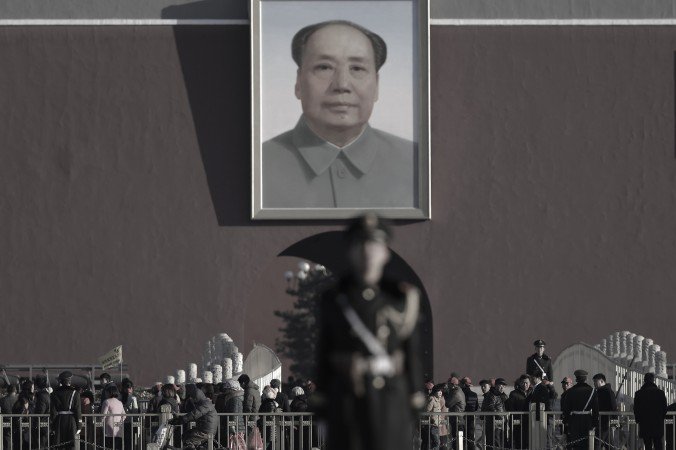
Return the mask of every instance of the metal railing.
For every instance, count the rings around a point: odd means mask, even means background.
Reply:
[[[156,432],[173,414],[83,414],[81,431],[72,437],[73,431],[65,434],[69,437],[59,439],[59,430],[55,429],[48,415],[20,414],[0,415],[0,428],[2,432],[0,443],[0,450],[24,450],[62,448],[113,450],[142,450],[153,448]],[[314,416],[310,413],[234,414],[218,414],[218,425],[217,432],[202,444],[205,449],[228,448],[238,442],[245,445],[255,438],[262,442],[264,448],[276,450],[308,450],[325,447],[325,434],[322,426],[313,421]],[[181,447],[182,438],[195,427],[195,422],[184,425],[173,426],[169,437],[170,445]]]
[[[527,412],[421,413],[411,444],[413,449],[482,450],[519,449],[548,450],[563,449],[575,445],[592,450],[639,450],[644,446],[632,412],[600,413],[589,435],[571,436],[560,412],[531,411]],[[2,432],[0,450],[23,450],[65,448],[100,450],[131,450],[160,449],[155,443],[156,431],[172,417],[172,413],[156,414],[142,414],[118,415],[84,414],[82,427],[79,434],[65,438],[59,436],[48,415],[0,415],[0,428]],[[221,448],[249,448],[251,440],[258,438],[267,450],[308,450],[326,448],[325,430],[322,424],[315,421],[312,413],[218,414],[218,431],[206,439],[202,447],[209,450]],[[676,450],[676,412],[669,412],[665,421],[662,441],[666,449]],[[168,443],[181,448],[181,440],[196,424],[190,424],[173,426]]]
[[[639,435],[639,429],[632,412],[600,412],[590,432],[572,436],[569,428],[564,422],[562,412],[546,412],[542,406],[540,411],[488,413],[475,412],[471,413],[422,413],[418,424],[416,440],[413,445],[413,449],[482,450],[520,449],[543,450],[562,450],[573,447],[594,450],[641,450],[644,445]],[[670,450],[676,450],[676,412],[669,412],[664,423],[663,448]]]

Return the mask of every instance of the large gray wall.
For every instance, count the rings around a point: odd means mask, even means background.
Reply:
[[[297,263],[275,255],[307,236],[343,226],[337,222],[251,222],[248,218],[250,201],[249,114],[249,28],[245,26],[53,27],[0,26],[0,297],[3,309],[1,362],[90,362],[116,344],[125,344],[126,361],[139,381],[147,384],[190,361],[197,361],[207,338],[226,330],[246,350],[253,340],[273,345],[278,325],[271,311],[290,306],[280,274]],[[394,249],[414,268],[427,288],[434,315],[435,374],[439,379],[454,370],[476,377],[515,376],[523,369],[533,338],[547,339],[551,355],[575,341],[596,342],[612,331],[626,329],[651,337],[674,353],[673,317],[676,312],[676,162],[674,146],[674,55],[676,31],[673,27],[472,27],[434,26],[431,31],[432,221],[397,223]]]
[[[248,19],[249,0],[114,0],[4,0],[0,5],[0,20],[23,19],[205,19]],[[465,0],[429,0],[431,19],[671,19],[676,18],[676,0]]]

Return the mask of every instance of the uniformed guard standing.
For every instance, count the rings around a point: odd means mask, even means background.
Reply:
[[[541,338],[533,342],[536,352],[527,358],[527,364],[526,373],[531,376],[534,376],[538,370],[541,371],[541,376],[550,381],[554,381],[551,358],[544,353],[546,343]]]
[[[576,384],[566,391],[565,399],[562,403],[562,409],[565,423],[567,424],[568,430],[569,448],[584,450],[588,448],[588,439],[589,431],[594,427],[598,420],[598,398],[595,390],[586,381],[588,373],[583,370],[575,370],[574,375],[576,380]]]
[[[413,447],[414,411],[424,406],[424,395],[418,391],[422,384],[422,369],[418,359],[419,347],[418,340],[419,292],[413,286],[382,278],[383,270],[390,256],[388,245],[391,236],[388,229],[374,214],[367,214],[354,222],[345,233],[350,271],[331,289],[324,294],[320,304],[319,327],[317,391],[313,397],[314,406],[328,421],[328,450],[409,450]]]
[[[55,444],[61,444],[57,447],[63,449],[74,448],[74,439],[82,424],[80,396],[76,389],[71,386],[72,373],[68,371],[64,371],[58,377],[60,384],[51,394],[51,407],[52,429],[54,433]]]

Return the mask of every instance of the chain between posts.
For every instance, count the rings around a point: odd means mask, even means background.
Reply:
[[[619,446],[616,446],[599,438],[595,436],[595,440],[605,445],[609,448],[620,450],[623,448]]]
[[[588,439],[588,437],[584,437],[574,441],[566,442],[565,445],[558,444],[554,446],[541,448],[542,449],[529,449],[532,450],[554,450],[560,448],[565,448],[566,446],[578,443]],[[497,450],[511,450],[511,448],[502,446],[494,446],[489,444],[485,444],[485,445],[478,441],[473,440],[468,438],[462,438],[465,440],[476,445]]]

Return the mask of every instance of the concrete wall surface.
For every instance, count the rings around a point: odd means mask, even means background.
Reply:
[[[279,323],[271,311],[290,307],[281,273],[298,263],[275,255],[310,235],[342,228],[343,222],[300,221],[250,222],[249,26],[86,26],[0,27],[0,295],[3,313],[1,361],[87,362],[122,343],[133,377],[147,384],[198,358],[205,341],[218,332],[228,332],[246,354],[253,340],[273,347]],[[435,376],[441,380],[452,370],[475,377],[516,377],[524,368],[534,338],[545,338],[552,356],[575,341],[597,342],[614,330],[625,329],[651,337],[673,353],[676,276],[676,165],[674,145],[674,54],[676,34],[673,27],[568,27],[434,26],[431,33],[432,221],[396,223],[393,248],[417,272],[429,295],[434,317]]]
[[[248,0],[201,0],[197,1],[175,0],[16,0],[4,0],[0,5],[0,20],[15,19],[176,19],[248,19]],[[676,0],[459,0],[430,0],[430,11],[432,19],[607,19],[658,19],[676,18]]]

